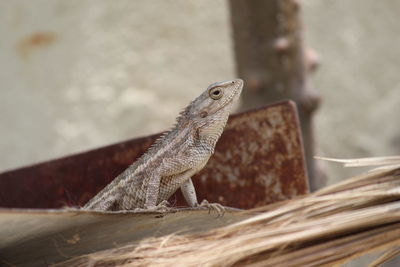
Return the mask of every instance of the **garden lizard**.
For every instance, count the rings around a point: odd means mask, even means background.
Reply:
[[[167,199],[180,187],[187,204],[192,207],[207,206],[219,210],[220,205],[216,203],[208,203],[205,199],[199,206],[191,177],[203,168],[214,151],[216,143],[222,133],[234,104],[240,96],[244,82],[240,79],[212,83],[205,91],[188,105],[180,114],[173,129],[163,134],[144,154],[89,201],[82,209],[110,211],[125,210],[160,210],[166,207]]]

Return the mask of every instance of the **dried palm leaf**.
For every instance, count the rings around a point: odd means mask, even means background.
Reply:
[[[375,266],[390,258],[398,252],[400,244],[400,167],[392,167],[384,170],[376,170],[351,178],[308,195],[248,211],[243,211],[254,215],[249,218],[233,224],[198,234],[182,235],[175,234],[156,238],[145,239],[140,242],[82,256],[62,263],[56,266],[203,266],[237,266],[245,264],[251,266],[337,266],[367,253],[391,250],[375,262]],[[377,166],[373,160],[357,160],[357,162],[364,162],[371,166]],[[391,158],[385,162],[394,163]],[[379,157],[380,162],[385,161]]]

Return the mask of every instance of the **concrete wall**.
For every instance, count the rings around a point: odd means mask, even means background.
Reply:
[[[233,77],[234,71],[228,24],[228,10],[224,1],[155,1],[54,1],[40,0],[35,2],[27,1],[0,2],[0,112],[1,131],[0,146],[0,170],[14,168],[119,141],[168,129],[181,109],[212,82]]]
[[[400,155],[400,53],[398,49],[400,44],[400,24],[397,19],[400,11],[400,2],[395,0],[376,1],[372,0],[355,0],[351,1],[339,0],[309,0],[304,2],[304,15],[307,43],[316,50],[322,59],[322,64],[314,78],[314,86],[322,93],[323,103],[316,117],[316,127],[319,149],[317,154],[326,156],[347,158],[377,156]],[[331,183],[339,177],[361,172],[360,169],[345,170],[334,164],[326,164]]]

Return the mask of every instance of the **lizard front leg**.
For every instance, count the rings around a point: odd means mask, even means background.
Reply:
[[[219,216],[223,215],[225,211],[225,209],[221,204],[217,203],[210,203],[206,200],[203,200],[200,205],[197,200],[196,192],[192,181],[189,177],[181,186],[181,190],[184,197],[187,203],[190,207],[206,207],[210,209],[208,210],[215,209]]]
[[[144,210],[159,211],[164,212],[169,210],[171,209],[167,207],[168,201],[166,200],[163,201],[157,205],[157,201],[160,189],[160,185],[161,177],[158,173],[154,173],[150,176],[148,184],[147,182],[147,187],[145,199]],[[134,209],[137,211],[142,211],[142,209]]]
[[[188,178],[181,186],[181,191],[187,203],[190,207],[195,207],[199,205],[197,199],[196,192],[192,181],[191,178]]]
[[[145,199],[145,205],[144,205],[146,209],[153,208],[156,206],[159,192],[161,176],[158,174],[152,174],[149,179],[148,184],[147,182],[147,187]]]

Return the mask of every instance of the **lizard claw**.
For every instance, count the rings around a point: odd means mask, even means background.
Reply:
[[[210,203],[206,200],[204,199],[199,206],[200,207],[207,207],[209,210],[209,214],[213,208],[218,214],[218,217],[222,217],[224,215],[225,211],[225,207],[218,203]]]

